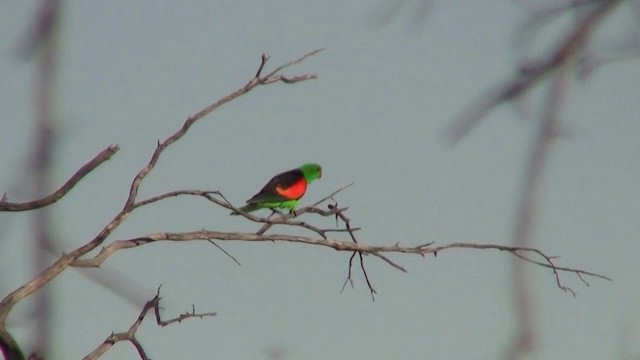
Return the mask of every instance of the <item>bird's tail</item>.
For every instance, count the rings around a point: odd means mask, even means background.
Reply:
[[[245,205],[238,209],[245,213],[249,213],[259,209],[261,207],[257,204],[255,203],[251,203]],[[234,211],[229,214],[235,216],[240,215],[240,213]]]

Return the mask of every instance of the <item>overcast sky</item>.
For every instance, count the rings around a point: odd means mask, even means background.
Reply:
[[[255,74],[262,52],[270,55],[268,70],[317,48],[327,49],[284,74],[316,73],[319,79],[291,85],[278,84],[261,87],[209,115],[167,150],[140,190],[143,198],[178,189],[219,190],[238,206],[261,188],[271,176],[310,161],[322,164],[324,177],[311,185],[301,204],[306,205],[353,181],[355,185],[338,195],[363,243],[380,245],[465,242],[509,244],[527,160],[539,117],[540,89],[516,107],[501,105],[457,146],[446,146],[443,134],[454,116],[484,91],[511,76],[517,58],[514,33],[529,14],[511,1],[435,1],[423,20],[419,0],[407,0],[387,24],[381,20],[393,7],[383,1],[85,1],[65,1],[63,5],[55,105],[57,126],[52,191],[108,144],[118,144],[122,149],[51,208],[58,253],[70,251],[92,239],[122,207],[134,176],[147,162],[158,141],[174,133],[190,115],[245,84]],[[190,309],[219,312],[215,319],[195,319],[160,329],[150,317],[136,334],[152,358],[268,359],[272,350],[283,350],[285,359],[495,359],[502,355],[516,328],[510,281],[511,256],[493,251],[450,250],[433,257],[389,255],[409,271],[405,275],[373,257],[366,257],[367,272],[379,296],[372,302],[360,270],[355,268],[355,288],[339,293],[347,272],[349,253],[286,243],[220,243],[243,264],[239,267],[208,242],[154,244],[113,254],[98,271],[127,285],[138,300],[151,299],[161,283],[164,313],[171,317]],[[537,359],[621,359],[623,350],[640,353],[640,242],[638,237],[640,206],[640,141],[639,62],[631,60],[603,66],[585,81],[574,80],[561,115],[569,135],[553,146],[534,234],[534,247],[560,257],[557,264],[598,272],[614,278],[614,283],[589,278],[589,288],[572,274],[562,274],[562,281],[577,292],[576,298],[559,290],[551,271],[530,265],[538,342]],[[0,4],[0,188],[13,201],[31,200],[29,154],[34,132],[33,98],[35,62],[19,62],[14,49],[30,24],[38,1],[7,1]],[[126,331],[141,309],[70,268],[50,284],[53,304],[52,359],[77,359],[87,354],[113,332]],[[256,231],[258,226],[200,199],[180,198],[138,209],[107,241],[162,231]],[[3,296],[33,277],[31,214],[0,214],[0,289]],[[33,329],[26,300],[11,313],[11,330],[24,349],[30,349]],[[608,19],[595,48],[630,33],[629,4]],[[565,22],[551,25],[536,41],[534,55],[556,42]],[[137,355],[129,344],[118,344],[103,359],[135,359]],[[305,215],[303,220],[329,227],[333,222]],[[281,227],[276,233],[301,233]]]

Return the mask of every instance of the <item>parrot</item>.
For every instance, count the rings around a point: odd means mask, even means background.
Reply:
[[[316,179],[322,177],[322,169],[320,165],[313,163],[308,163],[299,167],[276,175],[255,195],[245,202],[248,203],[240,208],[242,212],[247,213],[255,211],[259,209],[266,208],[274,210],[279,208],[282,209],[288,209],[290,213],[294,213],[299,199],[305,194],[308,185]],[[230,215],[241,215],[234,211]]]

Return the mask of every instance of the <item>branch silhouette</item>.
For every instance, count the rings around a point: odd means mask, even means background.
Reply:
[[[316,78],[316,74],[303,74],[290,77],[280,74],[284,69],[299,63],[323,50],[319,49],[310,52],[297,59],[280,66],[263,77],[262,73],[269,58],[262,54],[258,70],[253,78],[237,90],[221,98],[185,120],[181,128],[156,146],[148,163],[136,174],[131,183],[127,198],[122,208],[93,239],[69,253],[64,255],[33,278],[3,298],[0,302],[0,348],[5,356],[11,359],[23,359],[24,357],[17,343],[6,327],[6,322],[8,315],[17,303],[40,289],[81,257],[102,244],[126,219],[137,207],[136,202],[139,188],[148,174],[152,171],[163,152],[172,144],[182,138],[195,123],[221,106],[249,92],[259,86],[280,82],[291,84]],[[108,148],[117,151],[117,146]],[[97,164],[89,163],[98,166],[99,160]]]
[[[431,243],[414,246],[401,246],[397,243],[390,246],[374,246],[352,241],[283,234],[262,234],[243,232],[225,232],[209,230],[199,230],[188,232],[161,232],[148,234],[130,239],[114,241],[104,248],[96,255],[88,259],[79,259],[70,264],[75,267],[98,267],[106,261],[108,257],[120,250],[133,248],[160,241],[172,241],[176,242],[206,240],[256,242],[292,242],[325,247],[340,251],[345,251],[378,257],[398,270],[406,272],[404,268],[392,262],[383,254],[413,254],[423,256],[430,254],[436,256],[444,250],[457,249],[495,250],[508,252],[522,260],[552,270],[559,288],[572,293],[574,292],[567,287],[561,284],[559,272],[574,273],[584,281],[583,275],[605,280],[612,281],[612,279],[604,275],[576,268],[557,266],[554,261],[555,257],[547,255],[540,250],[532,248],[491,244],[463,243],[459,242],[441,245],[435,245]],[[536,260],[524,254],[538,255],[542,260]]]
[[[14,212],[31,210],[41,208],[52,204],[56,202],[66,195],[69,191],[87,175],[96,168],[111,158],[120,148],[117,146],[109,146],[103,150],[83,166],[66,181],[60,188],[50,195],[40,199],[21,203],[14,203],[6,201],[4,195],[0,202],[0,211]]]
[[[161,286],[159,286],[155,296],[146,303],[135,322],[130,327],[126,332],[110,334],[100,345],[89,354],[82,359],[85,360],[94,360],[99,358],[114,345],[119,342],[128,341],[132,343],[141,359],[148,360],[150,359],[141,344],[137,339],[135,335],[146,315],[146,314],[153,309],[157,325],[162,327],[191,318],[196,318],[213,317],[217,315],[215,312],[201,313],[195,313],[195,306],[192,305],[192,310],[179,315],[178,317],[166,320],[162,320],[160,313],[160,292]]]
[[[94,238],[59,259],[0,301],[0,348],[8,359],[24,358],[17,343],[6,327],[7,317],[17,303],[36,292],[69,267],[88,268],[99,267],[112,255],[118,251],[162,241],[208,241],[239,265],[239,261],[216,242],[235,241],[250,242],[291,242],[323,247],[350,253],[346,278],[342,290],[349,284],[353,287],[353,262],[356,255],[373,301],[377,293],[366,270],[365,257],[371,255],[399,271],[408,272],[391,257],[406,254],[418,255],[424,258],[430,253],[436,258],[439,253],[452,249],[493,250],[511,253],[518,260],[518,264],[528,263],[551,270],[558,288],[575,296],[575,291],[561,282],[561,273],[574,274],[587,285],[586,277],[612,281],[608,276],[580,269],[556,265],[557,258],[529,245],[531,222],[533,218],[535,195],[539,192],[541,173],[552,138],[555,134],[559,97],[565,91],[550,92],[549,109],[538,138],[540,153],[533,154],[521,205],[520,221],[514,230],[515,246],[458,242],[442,244],[429,243],[412,246],[401,246],[399,241],[387,246],[371,246],[358,240],[356,235],[360,228],[352,226],[352,221],[346,214],[348,206],[340,207],[336,198],[338,193],[353,185],[342,187],[313,204],[299,209],[292,214],[264,217],[241,212],[218,190],[176,190],[142,200],[138,199],[139,190],[148,175],[155,167],[165,150],[174,143],[182,139],[195,123],[220,107],[262,85],[278,83],[292,84],[317,78],[315,74],[283,75],[283,70],[300,63],[322,51],[317,49],[267,72],[265,68],[269,60],[267,55],[262,55],[255,75],[243,86],[214,102],[183,121],[181,128],[162,141],[158,142],[148,161],[132,179],[122,208]],[[542,80],[552,75],[556,75],[554,86],[562,90],[566,69],[572,65],[602,18],[620,2],[620,0],[574,2],[589,9],[575,26],[549,56],[519,68],[518,75],[481,98],[458,117],[451,128],[450,139],[453,143],[462,138],[490,111],[498,105],[521,97]],[[178,196],[193,196],[200,197],[222,208],[239,212],[246,220],[263,225],[255,232],[224,232],[204,229],[186,232],[161,232],[142,235],[133,238],[116,240],[103,247],[96,255],[88,256],[89,252],[104,244],[117,228],[138,208]],[[157,325],[164,326],[194,317],[215,316],[216,313],[196,313],[194,309],[170,320],[162,320],[160,316],[160,286],[153,298],[145,304],[137,319],[126,332],[111,335],[84,359],[97,359],[119,341],[130,341],[142,359],[148,359],[146,352],[135,336],[147,313],[153,309]],[[29,202],[13,203],[0,198],[0,211],[11,212],[25,211],[46,207],[61,199],[84,177],[114,155],[120,149],[115,145],[105,149],[82,167],[54,193]],[[52,16],[50,12],[44,12],[40,26],[33,31],[33,39],[28,42],[24,52],[26,57],[45,41]],[[303,214],[312,217],[336,217],[336,227],[322,228],[303,218]],[[312,235],[298,236],[272,232],[278,225],[282,228],[297,228],[306,230]],[[557,9],[541,16],[541,22],[561,12]]]
[[[273,242],[292,242],[324,247],[352,253],[348,265],[348,273],[343,288],[349,282],[353,287],[352,272],[353,260],[357,256],[373,301],[376,293],[365,267],[365,257],[370,255],[405,273],[406,269],[390,258],[393,254],[435,255],[449,249],[498,250],[508,252],[522,260],[552,270],[559,288],[572,293],[571,289],[562,284],[560,276],[562,272],[575,273],[583,282],[585,276],[611,280],[606,276],[575,268],[557,266],[553,257],[533,248],[489,244],[459,243],[436,245],[430,243],[414,246],[400,246],[399,242],[389,246],[372,246],[358,241],[355,234],[361,228],[352,226],[350,218],[346,216],[347,207],[339,207],[336,198],[337,194],[351,186],[347,185],[335,191],[309,206],[300,208],[294,213],[271,217],[259,217],[253,214],[241,213],[247,220],[264,225],[256,232],[224,232],[204,229],[190,232],[162,232],[148,234],[125,240],[115,240],[106,246],[95,256],[83,258],[91,251],[103,243],[126,219],[132,212],[141,207],[179,196],[194,196],[203,198],[227,210],[238,211],[224,196],[220,191],[194,190],[176,190],[141,200],[137,199],[140,186],[159,160],[164,150],[184,136],[193,124],[220,106],[248,92],[258,86],[282,81],[288,83],[316,78],[313,74],[285,77],[275,72],[296,64],[321,50],[316,50],[282,66],[262,78],[261,74],[269,57],[263,55],[256,75],[247,84],[186,119],[181,128],[156,146],[148,163],[136,174],[131,183],[127,198],[122,208],[114,217],[91,241],[64,255],[34,278],[4,298],[0,303],[0,339],[5,343],[15,342],[6,329],[6,317],[15,304],[36,291],[69,267],[99,267],[115,252],[161,241],[208,241],[214,245],[239,264],[235,258],[225,251],[214,241]],[[101,354],[118,341],[130,341],[143,359],[147,356],[134,335],[147,311],[158,304],[155,298],[145,306],[138,320],[127,333],[113,334],[91,354]],[[300,218],[304,214],[322,217],[336,217],[336,228],[320,228]],[[300,236],[266,233],[277,226],[296,227],[310,231],[315,236]],[[337,239],[328,235],[335,234],[349,234],[349,240]],[[320,207],[328,201],[327,207]],[[345,227],[339,226],[340,220]]]
[[[615,8],[620,2],[619,0],[608,0],[604,1],[591,1],[590,3],[594,8],[583,17],[553,51],[551,54],[521,67],[516,75],[511,79],[482,94],[453,119],[451,126],[447,129],[446,138],[450,144],[455,144],[471,131],[488,113],[500,105],[514,100],[525,94],[542,80],[546,78],[573,59],[580,53],[601,20]],[[564,8],[569,10],[574,7]]]
[[[603,20],[622,1],[616,0],[597,1],[585,0],[550,6],[541,11],[537,11],[522,27],[516,38],[520,46],[527,47],[531,45],[532,35],[546,23],[556,17],[579,9],[573,26],[549,54],[519,67],[515,77],[482,94],[456,117],[448,129],[447,136],[450,143],[456,143],[466,135],[491,111],[501,104],[515,101],[546,79],[550,82],[534,142],[523,179],[523,185],[519,201],[519,208],[512,235],[513,248],[532,250],[533,226],[538,209],[537,201],[541,196],[544,171],[553,143],[561,132],[560,110],[568,87],[569,77],[572,70],[584,71],[584,53],[594,33]],[[505,359],[518,359],[521,355],[533,353],[535,346],[534,313],[531,305],[532,291],[527,280],[526,271],[522,262],[516,260],[513,264],[512,281],[514,291],[515,313],[518,320],[518,327],[513,341],[505,355]],[[568,271],[555,266],[553,258],[534,250],[543,261],[534,260],[526,256],[520,251],[511,253],[526,261],[552,269],[559,288],[575,296],[574,290],[562,284],[558,271]],[[574,269],[569,269],[588,285],[583,276],[587,273]],[[608,280],[612,279],[601,275],[592,273],[587,275]]]

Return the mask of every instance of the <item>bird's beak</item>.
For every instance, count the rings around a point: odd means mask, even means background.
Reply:
[[[321,178],[322,176],[322,170],[320,170],[318,176],[318,178]]]

